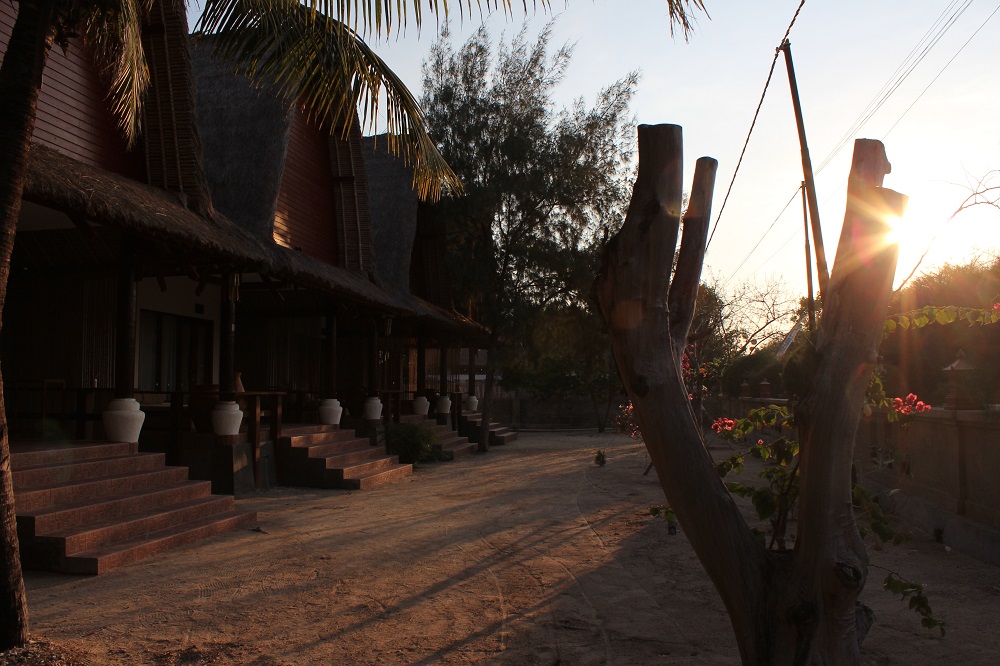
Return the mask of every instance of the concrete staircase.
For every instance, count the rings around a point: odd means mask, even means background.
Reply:
[[[467,437],[470,441],[478,444],[481,433],[482,413],[463,411],[459,419],[459,433]],[[505,445],[517,439],[517,432],[508,427],[496,422],[491,421],[489,425],[489,446]]]
[[[434,434],[436,448],[440,448],[440,453],[443,459],[452,460],[464,455],[476,452],[478,446],[467,437],[460,435],[447,425],[440,425],[434,419],[419,415],[410,414],[400,416],[399,421],[424,425]]]
[[[139,453],[135,443],[82,442],[67,445],[39,444],[12,444],[12,470],[18,531],[23,567],[81,574],[97,574],[215,534],[256,525],[256,512],[236,510],[233,496],[212,495],[210,481],[188,481],[188,467],[165,467],[163,453]]]
[[[398,456],[388,456],[381,447],[372,446],[368,438],[358,438],[354,430],[341,429],[337,426],[311,425],[292,425],[283,427],[276,451],[279,481],[282,485],[327,488],[365,489],[389,483],[412,474],[412,465],[398,463]]]

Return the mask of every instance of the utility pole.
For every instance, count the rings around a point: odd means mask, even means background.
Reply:
[[[804,224],[805,246],[806,269],[807,273],[807,296],[808,330],[811,332],[815,331],[815,303],[813,289],[813,282],[809,227],[809,220],[807,206],[806,184],[804,180],[801,185]]]
[[[829,277],[822,235],[814,178],[808,149],[804,124],[792,59],[790,42],[786,39],[779,48],[784,54],[800,143],[804,179],[815,248],[818,273],[818,279],[821,297],[825,294]]]

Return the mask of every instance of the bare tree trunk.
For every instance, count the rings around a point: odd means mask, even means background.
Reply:
[[[0,71],[0,217],[0,317],[5,302],[18,216],[28,167],[30,144],[35,122],[35,114],[42,73],[53,38],[52,28],[55,0],[22,0]],[[28,639],[28,612],[19,553],[13,492],[10,450],[2,380],[0,375],[0,573],[0,651],[24,644]]]
[[[883,224],[870,205],[899,209],[902,196],[873,186],[882,177],[853,178],[844,233],[830,289],[830,307],[821,324],[817,378],[805,400],[799,429],[802,435],[802,506],[798,539],[794,553],[769,552],[758,542],[720,479],[707,452],[683,382],[680,364],[693,314],[705,248],[716,162],[705,157],[698,161],[676,270],[671,280],[670,266],[680,231],[682,149],[680,127],[660,125],[639,127],[639,172],[623,229],[610,244],[594,289],[609,329],[620,375],[636,411],[643,437],[667,498],[728,610],[744,664],[857,664],[859,644],[868,626],[854,604],[865,580],[866,566],[850,502],[850,463],[855,432],[884,320],[895,262],[895,248],[885,246]],[[876,157],[862,157],[870,174],[882,167]]]

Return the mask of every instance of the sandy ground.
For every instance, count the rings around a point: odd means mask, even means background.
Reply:
[[[384,488],[355,492],[276,489],[238,502],[259,512],[259,529],[220,536],[99,577],[27,573],[32,630],[93,664],[582,664],[736,664],[738,655],[722,605],[682,533],[670,536],[665,522],[648,516],[648,506],[664,502],[654,473],[643,475],[648,459],[643,448],[620,435],[524,433],[515,443],[454,462],[420,466],[412,477]],[[873,562],[927,584],[934,612],[949,623],[945,638],[921,628],[915,614],[879,588],[884,572],[873,567],[865,600],[879,616],[865,644],[864,664],[995,664],[1000,662],[1000,571],[919,537],[910,543],[871,553]],[[605,467],[593,464],[597,448],[608,451]]]

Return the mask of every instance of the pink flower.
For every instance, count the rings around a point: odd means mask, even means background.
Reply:
[[[915,394],[909,393],[905,399],[897,397],[893,399],[892,406],[893,410],[903,415],[911,415],[915,413],[925,412],[931,410],[931,405],[919,400]]]
[[[718,433],[727,432],[732,430],[736,426],[736,421],[726,418],[719,418],[710,426]]]

